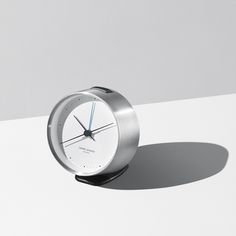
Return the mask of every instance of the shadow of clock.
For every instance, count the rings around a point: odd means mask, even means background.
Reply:
[[[128,170],[120,177],[102,186],[105,188],[125,190],[150,189],[175,186],[189,183],[207,178],[218,173],[225,167],[228,157],[228,153],[227,149],[219,145],[208,143],[183,142],[179,143],[168,143],[156,144],[139,147],[135,156],[129,166]]]

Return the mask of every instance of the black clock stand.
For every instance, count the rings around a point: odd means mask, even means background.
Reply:
[[[128,165],[124,166],[122,169],[112,173],[106,174],[97,175],[89,176],[83,176],[75,175],[75,179],[80,182],[92,185],[99,186],[103,185],[115,179],[120,176],[128,169]]]

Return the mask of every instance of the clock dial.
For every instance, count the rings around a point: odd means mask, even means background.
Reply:
[[[93,100],[81,104],[71,110],[67,117],[66,117],[62,128],[61,137],[61,147],[68,160],[75,165],[79,172],[86,174],[99,171],[101,169],[106,167],[110,162],[115,154],[118,144],[118,129],[117,124],[112,112],[106,104],[98,100]]]

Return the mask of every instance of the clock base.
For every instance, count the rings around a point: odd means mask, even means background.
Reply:
[[[75,179],[80,182],[92,185],[99,186],[103,185],[115,179],[120,176],[128,169],[128,165],[125,166],[125,167],[120,170],[117,171],[112,173],[106,174],[97,175],[91,176],[83,176],[75,175]]]

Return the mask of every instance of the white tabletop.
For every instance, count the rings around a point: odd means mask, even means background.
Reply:
[[[141,135],[139,149],[127,172],[117,179],[102,187],[89,186],[76,181],[73,175],[66,171],[56,162],[49,149],[46,136],[47,117],[38,117],[0,122],[1,163],[0,168],[0,234],[5,236],[14,235],[20,236],[35,235],[102,235],[179,235],[183,236],[216,235],[236,236],[236,220],[236,190],[235,186],[236,178],[236,94],[229,95],[134,106],[140,123]]]

